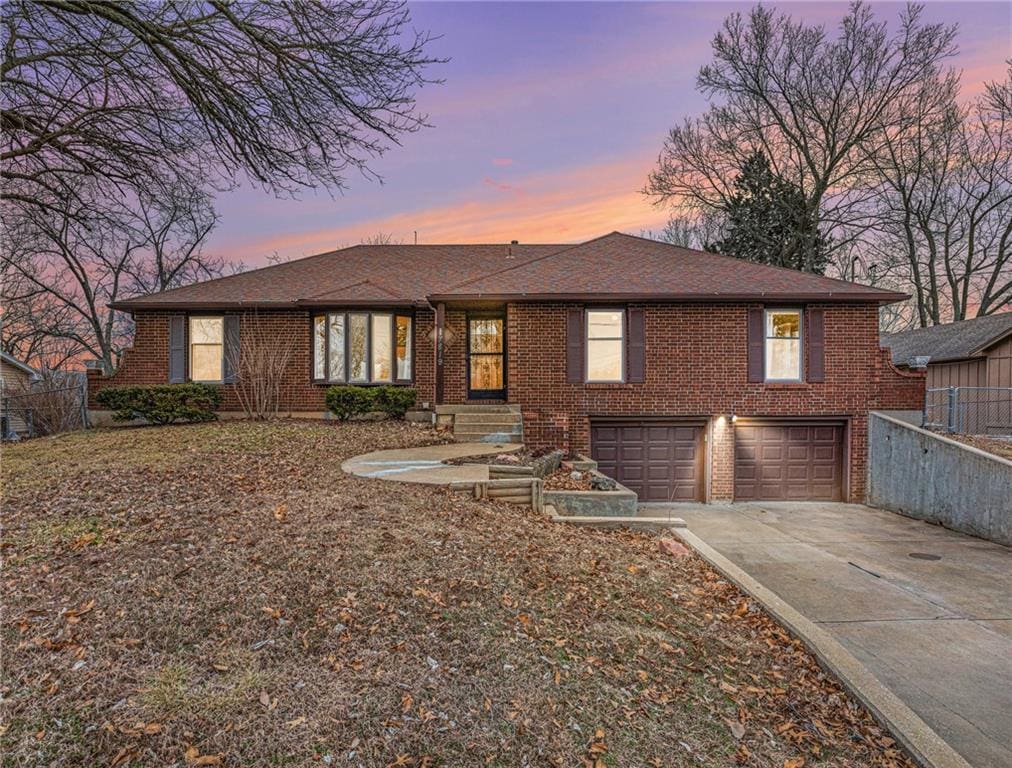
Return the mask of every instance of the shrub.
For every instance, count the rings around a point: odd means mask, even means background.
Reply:
[[[393,386],[385,386],[375,389],[375,408],[395,418],[403,418],[407,410],[415,404],[417,397],[417,392],[414,388]]]
[[[215,411],[221,401],[221,391],[215,386],[197,383],[160,385],[109,387],[98,392],[96,398],[98,403],[112,410],[114,419],[120,421],[142,418],[151,423],[168,424],[180,420],[197,422],[210,421],[217,418]]]
[[[326,391],[325,401],[327,408],[339,419],[343,421],[355,415],[360,415],[373,410],[375,398],[373,389],[361,387],[341,385],[331,387]]]

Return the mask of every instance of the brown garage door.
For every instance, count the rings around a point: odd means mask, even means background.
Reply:
[[[842,424],[738,424],[735,429],[735,500],[843,500],[843,442],[844,428]]]
[[[703,425],[668,422],[595,423],[591,426],[591,452],[601,472],[614,478],[638,494],[640,501],[700,501],[704,499],[703,442]]]

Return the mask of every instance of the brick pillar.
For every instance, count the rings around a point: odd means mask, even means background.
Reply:
[[[729,415],[719,415],[711,418],[710,429],[710,448],[709,452],[710,468],[710,496],[709,501],[733,501],[734,471],[734,426]]]

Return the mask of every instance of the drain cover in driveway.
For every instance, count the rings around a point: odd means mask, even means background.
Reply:
[[[911,552],[908,556],[912,558],[922,560],[937,561],[941,559],[941,556],[933,554],[916,552]]]

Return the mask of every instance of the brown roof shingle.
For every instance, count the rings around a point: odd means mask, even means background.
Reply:
[[[793,270],[752,263],[615,232],[577,245],[361,245],[115,303],[114,308],[129,310],[350,305],[423,305],[430,299],[455,302],[476,299],[532,300],[558,298],[588,300],[796,300],[889,302],[906,298],[901,294]]]
[[[756,263],[615,232],[596,239],[560,250],[522,265],[514,265],[493,274],[462,282],[450,289],[437,292],[434,299],[511,297],[544,298],[581,298],[593,296],[599,299],[659,298],[684,300],[733,299],[796,300],[800,299],[893,301],[903,299],[905,295],[819,275]]]

